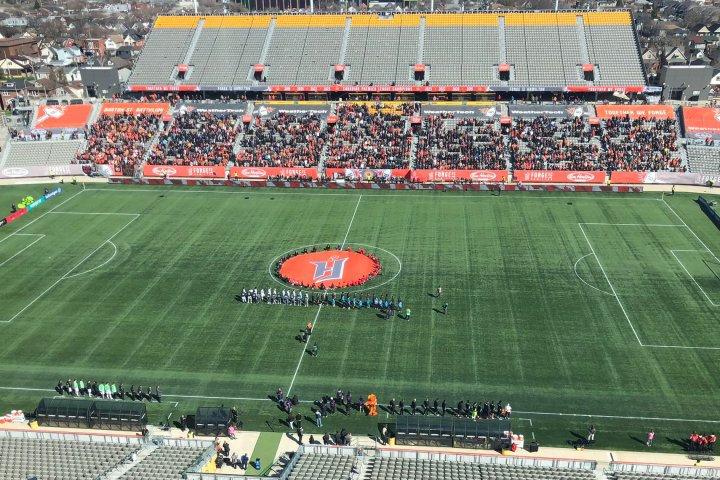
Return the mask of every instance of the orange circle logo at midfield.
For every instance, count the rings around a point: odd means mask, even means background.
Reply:
[[[280,276],[291,284],[311,288],[337,288],[360,285],[376,275],[379,264],[366,254],[350,251],[331,250],[300,254],[289,258],[282,263],[279,270]]]

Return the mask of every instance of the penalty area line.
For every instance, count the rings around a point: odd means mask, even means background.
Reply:
[[[136,216],[128,222],[124,226],[103,242],[61,277],[30,302],[11,318],[8,320],[0,320],[0,323],[10,323],[18,317],[61,282],[67,278],[71,278],[71,274],[86,261],[107,244],[112,241],[115,237],[121,233],[129,226],[140,217],[140,214],[133,214]]]

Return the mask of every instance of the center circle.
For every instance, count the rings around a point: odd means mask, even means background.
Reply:
[[[303,252],[280,260],[276,270],[280,279],[292,285],[305,288],[334,289],[358,286],[362,285],[379,274],[383,269],[377,257],[361,248],[355,251],[350,248],[346,250],[334,249],[310,252]]]

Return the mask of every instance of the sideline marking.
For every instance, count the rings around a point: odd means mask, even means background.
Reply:
[[[612,226],[628,226],[651,227],[683,227],[686,225],[678,224],[653,224],[631,223],[604,223],[582,222],[581,225],[589,225]]]
[[[14,232],[1,239],[0,238],[0,243],[14,235],[19,235],[21,231],[28,227],[50,213],[51,213],[80,194],[86,190],[80,190],[69,198],[65,200],[48,211],[42,214],[36,218],[26,224]]]
[[[140,214],[134,214],[134,218],[131,220],[94,250],[73,267],[49,287],[34,299],[11,318],[8,320],[0,320],[0,323],[10,323],[56,286],[62,281],[66,279],[81,265],[105,245],[126,229],[131,224],[140,217]]]
[[[249,192],[260,195],[307,195],[330,196],[352,196],[357,195],[357,190],[351,190],[347,193],[329,193],[317,192],[317,188],[303,189],[309,191],[299,192],[262,192],[244,188],[240,191],[216,190],[179,190],[175,187],[171,188],[141,188],[121,188],[125,185],[118,185],[118,188],[88,188],[87,191],[104,191],[117,193],[126,191],[143,192],[157,192],[198,193],[237,194],[244,194],[248,196]],[[475,194],[464,191],[458,191],[466,194],[445,196],[442,198],[521,198],[525,200],[558,199],[566,200],[576,194],[593,193],[604,193],[602,192],[568,192],[571,194],[564,196],[529,196],[517,197],[513,195],[497,196],[490,194]],[[431,190],[409,190],[399,194],[363,194],[364,198],[373,197],[414,197],[433,192],[441,193],[443,191]],[[627,200],[634,197],[611,197],[598,199],[583,195],[572,200]],[[661,198],[634,198],[635,201],[661,201]],[[218,187],[222,188],[233,188],[231,187]]]
[[[720,263],[720,261],[716,255],[713,252],[700,238],[687,224],[681,216],[665,201],[664,196],[661,200],[676,217],[682,222],[683,226],[689,230],[690,232],[707,251],[707,252],[711,254],[716,261],[716,262]]]
[[[629,420],[653,420],[658,421],[681,422],[707,423],[720,424],[720,420],[712,420],[700,419],[633,416],[600,415],[581,413],[541,412],[512,411],[516,414],[526,415],[549,416],[588,417]],[[260,402],[274,402],[269,398],[241,397],[219,396],[208,396],[186,395],[162,394],[163,397],[194,399],[221,400],[255,401]],[[0,386],[0,390],[13,391],[42,392],[55,392],[54,389],[39,388],[9,387]],[[300,400],[300,403],[313,404],[314,400]],[[518,420],[527,420],[532,423],[531,418],[518,418]],[[63,398],[69,398],[69,395],[64,395]]]
[[[706,298],[714,307],[718,307],[720,305],[711,300],[705,291],[699,284],[691,273],[687,269],[675,252],[704,252],[701,250],[670,250],[671,254],[675,257],[676,260],[702,293]]]
[[[302,351],[297,365],[289,386],[285,395],[289,396],[303,360],[307,352],[306,348],[309,344],[313,334],[315,333],[316,324],[323,307],[322,303],[319,307],[312,324],[312,329],[311,333],[308,337],[307,342],[303,344]],[[340,250],[344,249],[345,245],[353,224],[361,201],[364,195],[360,195],[359,197],[349,224]]]
[[[17,234],[20,236],[36,236],[40,237],[38,238],[26,246],[18,252],[0,264],[0,267],[4,266],[7,263],[19,255],[39,241],[43,239],[47,235],[43,234]]]
[[[613,294],[594,286],[590,284],[586,281],[578,274],[577,270],[577,266],[580,261],[589,256],[594,255],[592,252],[581,257],[575,262],[574,267],[574,271],[579,280],[586,284],[588,286],[600,292],[610,296],[613,296]]]
[[[582,233],[596,260],[601,269],[604,276],[609,285],[613,295],[618,303],[627,321],[631,328],[634,335],[640,346],[644,346],[640,339],[627,313],[612,284],[591,243],[583,227],[583,223],[578,223]]]

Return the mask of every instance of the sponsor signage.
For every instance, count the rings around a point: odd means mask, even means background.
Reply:
[[[255,109],[253,113],[258,116],[262,117],[275,116],[283,114],[304,115],[316,115],[324,117],[328,115],[330,111],[330,106],[327,104],[316,103],[318,104],[266,104],[256,105]]]
[[[682,107],[682,116],[686,137],[696,138],[700,138],[704,139],[709,137],[715,139],[720,138],[720,108],[700,107]]]
[[[86,124],[92,111],[93,105],[84,104],[82,105],[66,105],[62,106],[58,105],[53,106],[49,105],[43,105],[38,107],[38,111],[37,118],[32,128],[45,130],[60,129],[74,129],[83,128]]]
[[[106,103],[102,104],[101,111],[101,115],[115,115],[128,114],[137,115],[141,114],[162,115],[168,111],[170,107],[170,103],[156,103],[134,102],[121,102],[119,103]]]
[[[386,92],[391,93],[476,93],[499,92],[562,92],[585,93],[657,93],[661,87],[634,86],[516,86],[510,87],[477,85],[467,86],[406,86],[384,85],[289,85],[255,86],[223,85],[219,86],[175,85],[129,85],[126,90],[132,92],[192,92],[205,91],[236,92],[243,91],[266,92],[307,92],[328,93],[333,92],[366,93]]]
[[[61,188],[57,188],[56,190],[51,191],[47,194],[45,196],[46,199],[48,199],[62,192]]]
[[[341,178],[352,181],[368,181],[384,179],[385,180],[389,180],[394,177],[399,178],[406,178],[411,171],[408,169],[364,169],[342,168],[328,168],[326,171],[326,176],[332,178]]]
[[[311,168],[291,167],[287,168],[281,167],[232,167],[230,170],[230,178],[255,179],[265,179],[269,177],[283,177],[287,178],[296,177],[308,177],[314,179],[318,179],[318,173],[316,168]]]
[[[515,181],[526,183],[574,183],[597,184],[605,183],[606,179],[606,172],[602,171],[573,171],[551,170],[517,170],[512,174]]]
[[[602,119],[608,119],[614,117],[624,117],[628,116],[632,119],[643,118],[670,119],[675,119],[675,113],[673,107],[669,105],[596,105],[595,107],[598,117]]]
[[[143,165],[143,175],[147,177],[186,177],[209,178],[219,178],[224,179],[226,175],[226,170],[224,166],[194,166],[172,165],[146,165]]]
[[[410,172],[410,177],[412,182],[452,182],[460,180],[467,181],[471,181],[475,183],[498,183],[508,179],[508,170],[414,170]]]
[[[32,202],[31,204],[26,207],[28,211],[32,210],[38,206],[46,201],[45,197],[42,197]]]
[[[708,174],[681,172],[637,172],[615,171],[611,173],[611,182],[615,184],[667,184],[690,185],[706,185],[708,181],[717,184],[720,179],[720,174]]]
[[[82,165],[74,164],[70,165],[35,166],[21,167],[9,167],[0,170],[0,179],[21,178],[58,176],[84,175]]]
[[[432,115],[437,116],[451,114],[455,117],[479,117],[496,118],[501,116],[501,111],[499,107],[494,105],[482,107],[478,107],[461,105],[427,105],[422,107],[422,114],[426,116]]]
[[[5,224],[8,224],[12,222],[18,218],[24,215],[28,212],[28,208],[22,208],[11,214],[6,217],[5,218]]]
[[[213,103],[187,103],[181,104],[178,108],[179,112],[189,111],[209,112],[215,114],[225,114],[230,113],[241,114],[247,109],[247,102],[227,103],[211,102]]]
[[[516,118],[534,118],[538,117],[559,118],[577,118],[579,117],[586,118],[591,116],[595,113],[591,106],[585,105],[513,105],[508,105],[508,111],[510,116]]]

